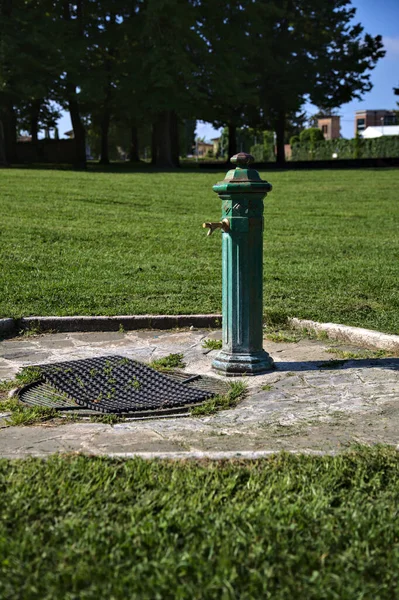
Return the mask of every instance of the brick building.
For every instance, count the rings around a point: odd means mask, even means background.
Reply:
[[[397,117],[395,112],[389,110],[379,109],[377,110],[360,110],[355,112],[355,136],[357,132],[361,135],[367,127],[372,127],[391,126],[397,124]]]
[[[341,137],[340,130],[340,116],[334,115],[332,116],[326,116],[318,119],[317,124],[318,128],[321,129],[325,140],[336,139]]]

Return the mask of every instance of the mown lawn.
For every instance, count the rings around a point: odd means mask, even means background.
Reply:
[[[77,457],[53,457],[48,460],[0,461],[0,598],[21,600],[176,599],[252,600],[257,599],[355,600],[366,599],[391,600],[397,597],[399,580],[399,463],[396,450],[383,448],[359,449],[354,452],[334,457],[315,457],[280,455],[256,462],[188,463]]]
[[[0,263],[0,316],[103,314],[178,313],[219,312],[221,308],[221,245],[219,232],[208,238],[201,225],[204,220],[219,220],[220,202],[211,189],[213,184],[224,177],[224,172],[116,173],[4,169],[0,173]],[[262,173],[275,186],[265,203],[264,285],[266,319],[277,322],[287,315],[368,327],[399,334],[399,200],[399,169],[351,171],[308,171]]]

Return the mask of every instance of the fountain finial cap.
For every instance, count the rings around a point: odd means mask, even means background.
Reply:
[[[230,158],[231,162],[236,164],[236,168],[229,170],[224,180],[213,186],[213,190],[219,194],[234,193],[242,194],[247,192],[260,194],[264,197],[272,188],[271,184],[262,180],[257,170],[253,169],[250,165],[255,161],[253,155],[241,152]]]
[[[231,157],[230,161],[235,164],[239,167],[244,168],[253,163],[255,159],[254,158],[253,156],[244,152],[241,152]]]

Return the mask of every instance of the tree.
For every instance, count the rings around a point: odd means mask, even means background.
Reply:
[[[146,118],[151,119],[153,124],[152,147],[152,160],[155,165],[161,167],[178,167],[179,151],[179,127],[184,119],[193,118],[196,105],[201,103],[201,92],[199,84],[203,70],[203,57],[205,50],[205,41],[197,35],[197,23],[198,11],[197,2],[189,0],[155,0],[146,0],[141,7],[142,23],[139,41],[142,76],[140,83],[140,95],[146,103]]]
[[[254,53],[251,49],[260,25],[254,7],[260,4],[247,0],[234,0],[227,3],[222,0],[202,0],[199,10],[198,35],[205,39],[207,49],[204,59],[204,69],[201,81],[204,101],[198,106],[202,120],[211,121],[216,128],[227,126],[227,134],[224,138],[227,143],[227,161],[237,152],[237,130],[243,126],[258,125],[258,96],[254,71],[258,68]],[[267,20],[262,23],[265,35],[267,35]]]
[[[89,112],[92,122],[96,124],[101,133],[100,164],[109,164],[109,133],[111,122],[120,120],[125,104],[121,98],[122,80],[127,80],[125,53],[132,52],[131,44],[127,47],[128,35],[137,35],[137,31],[132,32],[130,25],[131,19],[135,18],[138,5],[136,1],[127,3],[122,0],[103,0],[92,4],[90,17],[87,25],[86,60],[88,67],[88,71],[84,79],[81,92],[84,105]],[[133,76],[130,88],[136,83]],[[133,59],[137,59],[137,55],[133,52]]]
[[[324,136],[322,132],[319,128],[315,127],[305,129],[300,133],[299,137],[300,143],[309,143],[313,144],[318,142],[320,141],[324,141]]]
[[[62,58],[62,68],[57,84],[57,96],[61,104],[69,110],[74,133],[75,151],[75,168],[86,169],[86,133],[83,118],[85,110],[83,106],[80,93],[87,71],[87,64],[85,60],[87,44],[87,28],[90,15],[85,10],[84,0],[77,0],[73,4],[66,0],[57,0],[56,8],[59,12],[54,16],[60,27],[60,54]]]
[[[3,149],[1,153],[3,162],[11,163],[17,161],[16,144],[18,117],[23,113],[29,120],[29,130],[34,140],[37,140],[38,124],[40,116],[48,105],[48,99],[59,69],[58,48],[49,35],[49,30],[56,34],[51,12],[52,6],[51,0],[2,0],[0,7],[0,116],[3,134]]]
[[[56,129],[57,120],[62,116],[59,110],[53,103],[46,99],[33,99],[33,100],[20,104],[17,110],[17,129],[20,131],[27,131],[31,134],[33,144],[37,143],[39,130],[43,129],[47,131],[51,129]]]
[[[338,107],[354,98],[360,98],[363,93],[371,89],[370,72],[384,54],[381,36],[363,35],[363,27],[359,24],[353,26],[351,22],[357,10],[351,7],[348,0],[282,0],[274,8],[273,32],[270,40],[262,40],[265,46],[265,56],[269,57],[271,44],[273,60],[262,60],[259,76],[260,101],[263,112],[273,123],[277,138],[277,161],[282,165],[285,161],[284,144],[287,116],[298,111],[307,97],[313,103],[324,108]]]

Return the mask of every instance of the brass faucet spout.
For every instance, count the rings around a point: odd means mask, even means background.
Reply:
[[[230,230],[230,223],[228,219],[223,219],[222,221],[218,222],[206,222],[202,224],[203,228],[208,228],[209,230],[207,235],[209,236],[212,235],[213,231],[217,229],[221,229],[225,232],[231,231]]]

